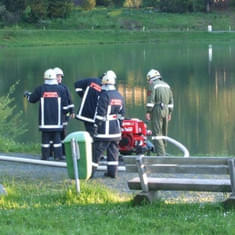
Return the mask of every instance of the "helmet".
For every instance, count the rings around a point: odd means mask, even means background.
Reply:
[[[56,79],[56,74],[54,70],[53,69],[49,69],[45,71],[44,75],[44,79],[47,80],[51,80]]]
[[[115,72],[111,71],[113,70],[108,70],[110,71],[105,72],[102,77],[102,84],[104,85],[106,84],[115,85],[116,81],[116,77],[117,79]]]
[[[161,78],[161,76],[158,70],[152,69],[147,73],[146,77],[147,81],[149,81],[154,78],[156,79]]]
[[[62,69],[59,68],[59,67],[55,67],[57,68],[54,68],[54,72],[55,70],[56,75],[60,75],[64,76],[64,74],[62,70]]]

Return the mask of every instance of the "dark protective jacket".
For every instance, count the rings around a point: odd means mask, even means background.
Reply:
[[[33,93],[28,97],[29,102],[33,103],[40,102],[39,107],[39,128],[41,131],[48,132],[62,131],[63,127],[63,117],[68,109],[68,104],[64,88],[60,86],[57,84],[43,84],[35,89]]]
[[[97,132],[95,136],[94,136],[96,140],[101,141],[117,141],[121,139],[121,121],[124,120],[125,110],[125,105],[124,100],[120,93],[116,90],[114,86],[110,86],[110,87],[114,87],[113,88],[106,90],[102,90],[102,92],[101,92],[97,107],[97,112],[95,118],[95,124],[97,127]],[[102,88],[103,89],[104,85]]]
[[[101,90],[101,80],[98,78],[88,78],[86,79],[80,80],[76,82],[75,83],[75,90],[82,99],[81,104],[77,113],[76,118],[83,121],[87,122],[94,123],[94,118],[98,100]]]
[[[68,125],[68,123],[70,115],[74,113],[74,104],[73,104],[71,96],[69,90],[67,86],[61,83],[59,84],[62,88],[63,87],[67,101],[68,105],[67,108],[66,112],[67,111],[66,115],[64,115],[63,120],[63,125],[66,126]]]

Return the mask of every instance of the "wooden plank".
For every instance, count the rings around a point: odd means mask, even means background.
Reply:
[[[201,164],[214,165],[227,165],[227,160],[232,158],[224,157],[191,157],[187,158],[181,157],[164,157],[148,156],[144,156],[143,160],[145,165],[146,164],[190,164],[197,165]],[[126,164],[135,164],[136,156],[137,155],[132,155],[134,156],[125,156],[123,157],[125,165]]]
[[[152,191],[162,190],[177,191],[195,191],[214,192],[231,192],[231,184],[229,179],[191,179],[183,178],[185,179],[179,178],[154,178],[150,177],[148,178],[148,182],[149,190]],[[128,181],[128,186],[130,189],[137,190],[141,190],[141,186],[139,176]]]
[[[160,165],[162,164],[154,165],[146,165],[146,169],[148,174],[151,173],[158,173],[177,174],[213,174],[218,175],[216,174],[224,175],[229,174],[229,167],[226,165],[184,165],[168,164]]]
[[[131,173],[137,173],[138,171],[136,164],[135,165],[131,165],[127,164],[129,165],[125,165],[126,169],[126,172]]]
[[[194,165],[201,165],[199,164],[206,165],[227,165],[227,162],[228,158],[224,158],[206,157],[191,157],[187,158],[181,157],[144,157],[143,161],[145,165],[146,164],[174,164],[189,165],[193,164]]]
[[[136,159],[137,155],[132,155],[128,156],[130,155],[125,155],[124,157],[123,155],[123,160],[125,164],[136,164]]]
[[[229,174],[229,167],[224,165],[219,166],[219,165],[212,166],[210,165],[204,165],[206,166],[200,165],[184,165],[166,164],[164,165],[160,164],[156,164],[154,165],[147,165],[146,167],[146,171],[149,175],[151,173],[180,174],[218,174],[222,175]],[[126,169],[126,172],[133,173],[139,172],[136,166],[137,165],[131,165],[127,164],[129,165],[125,165]]]

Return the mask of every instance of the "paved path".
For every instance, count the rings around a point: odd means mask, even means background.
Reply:
[[[10,178],[14,178],[18,180],[37,181],[37,180],[44,181],[63,181],[69,179],[66,168],[37,165],[13,162],[0,161],[0,185],[4,177]],[[177,192],[163,191],[165,192],[160,192],[160,196],[164,199],[170,202],[177,202],[175,201],[184,202],[206,202],[223,201],[229,194],[218,193],[184,192]],[[103,176],[104,172],[98,171],[94,179],[89,180],[88,182],[98,183],[102,184],[115,191],[122,194],[133,194],[137,193],[129,190],[127,184],[128,179],[132,178],[137,175],[134,173],[118,172],[118,179],[114,179],[108,178]],[[26,158],[36,159],[40,159],[40,156],[36,155],[20,154],[0,154],[1,155],[5,155]]]

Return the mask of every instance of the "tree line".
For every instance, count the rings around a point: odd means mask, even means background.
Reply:
[[[68,17],[73,10],[78,6],[85,10],[91,10],[97,6],[114,7],[141,8],[145,8],[150,7],[155,9],[161,12],[178,13],[193,12],[206,12],[210,11],[212,7],[225,8],[231,7],[235,6],[235,0],[0,0],[0,23],[3,25],[14,24],[20,22],[35,23],[39,22],[43,20],[57,18],[64,18]]]

